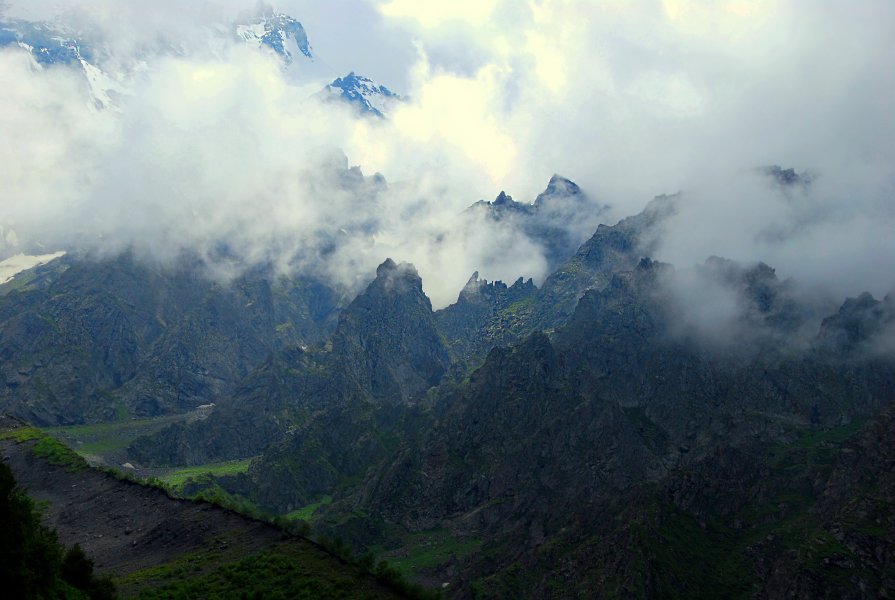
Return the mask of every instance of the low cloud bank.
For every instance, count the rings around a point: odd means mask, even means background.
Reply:
[[[271,262],[283,270],[312,271],[354,289],[386,256],[416,264],[435,306],[451,303],[473,270],[492,280],[546,276],[544,249],[509,226],[470,219],[464,208],[503,189],[519,200],[532,201],[556,171],[579,183],[596,203],[612,205],[607,221],[637,212],[653,195],[682,191],[678,213],[668,224],[656,258],[687,267],[716,254],[745,262],[764,261],[803,284],[843,296],[869,290],[879,298],[895,284],[895,176],[895,122],[889,105],[895,86],[888,62],[895,53],[895,8],[890,3],[738,2],[597,2],[562,0],[521,3],[502,0],[443,10],[444,2],[341,2],[377,19],[355,51],[367,57],[376,38],[394,50],[384,54],[384,73],[404,73],[408,101],[386,121],[359,118],[345,107],[315,101],[322,82],[296,83],[274,56],[238,46],[207,27],[253,7],[236,2],[187,7],[180,3],[99,2],[55,17],[96,34],[110,57],[103,66],[133,92],[118,99],[119,111],[96,109],[79,65],[40,67],[20,47],[0,50],[0,131],[8,141],[0,151],[0,227],[0,255],[27,249],[86,249],[108,254],[130,246],[163,262],[186,250],[203,255],[223,273],[237,263]],[[809,185],[783,186],[757,169],[772,163],[815,174]],[[8,16],[52,17],[52,3],[8,5]],[[295,1],[280,7],[309,23],[319,16],[312,3]],[[347,22],[348,33],[364,25]]]

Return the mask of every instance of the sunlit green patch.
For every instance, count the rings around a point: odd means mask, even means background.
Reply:
[[[80,454],[85,457],[98,456],[103,456],[108,453],[124,450],[139,437],[154,433],[175,422],[187,419],[188,415],[173,415],[144,419],[127,419],[125,413],[120,405],[117,415],[119,420],[115,422],[47,428],[48,433],[70,445]]]
[[[79,471],[87,466],[86,461],[80,456],[63,443],[48,435],[39,429],[30,426],[10,429],[0,433],[0,439],[6,439],[13,440],[17,443],[21,443],[33,441],[35,442],[31,449],[32,454],[44,459],[51,464],[64,467],[71,472]]]
[[[299,509],[297,509],[285,515],[285,518],[291,520],[299,520],[310,521],[317,510],[322,506],[330,504],[332,501],[332,496],[326,495],[316,502],[307,505]]]
[[[233,475],[244,473],[248,470],[250,464],[253,459],[248,457],[248,459],[206,464],[178,469],[159,477],[162,482],[168,486],[176,490],[182,488],[187,481],[206,475],[221,476]]]
[[[15,441],[17,443],[21,443],[42,438],[45,434],[40,430],[34,427],[21,427],[0,432],[0,439],[11,440]]]

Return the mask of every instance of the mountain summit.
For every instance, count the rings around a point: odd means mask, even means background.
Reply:
[[[276,11],[270,6],[260,2],[254,16],[246,17],[234,25],[234,35],[248,45],[259,48],[265,46],[278,55],[287,65],[292,63],[300,54],[310,59],[315,58],[303,25],[291,16]]]
[[[450,357],[438,333],[430,301],[423,291],[422,282],[415,268],[408,263],[397,264],[390,258],[377,267],[377,277],[343,312],[333,338],[333,354],[336,363],[364,389],[369,389],[374,399],[411,400],[438,382],[450,366]]]
[[[401,96],[393,92],[385,86],[381,85],[369,78],[356,74],[352,71],[344,77],[337,78],[322,91],[326,101],[338,100],[346,102],[356,108],[360,114],[384,118],[392,111],[396,103],[403,101]]]

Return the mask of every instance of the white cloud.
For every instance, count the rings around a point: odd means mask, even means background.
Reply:
[[[489,20],[498,4],[498,0],[454,0],[450,2],[444,2],[437,0],[388,0],[379,6],[379,10],[385,15],[389,17],[410,19],[424,27],[429,28],[437,27],[447,23],[459,22],[475,26],[481,26]]]
[[[346,283],[368,275],[385,256],[415,262],[437,304],[450,301],[474,269],[489,279],[544,275],[545,264],[535,247],[502,231],[479,231],[457,215],[472,202],[505,189],[519,199],[532,200],[555,171],[574,179],[592,194],[613,204],[618,217],[638,211],[655,194],[685,190],[684,204],[658,257],[687,266],[715,253],[744,261],[762,260],[809,282],[834,282],[841,293],[891,289],[893,204],[895,77],[888,65],[895,53],[895,6],[881,0],[863,3],[764,0],[755,2],[511,0],[469,3],[339,0],[345,14],[362,16],[327,28],[333,38],[317,43],[310,25],[308,33],[316,48],[339,46],[340,62],[355,53],[364,64],[383,63],[382,73],[402,74],[410,102],[386,123],[355,120],[348,111],[307,101],[317,88],[289,85],[274,60],[242,49],[209,46],[194,34],[197,25],[236,14],[247,4],[93,2],[76,17],[100,29],[123,66],[158,36],[187,40],[179,57],[153,62],[120,115],[93,109],[78,73],[66,68],[38,69],[18,50],[0,53],[0,131],[10,143],[0,150],[1,224],[12,227],[20,238],[60,244],[101,242],[111,248],[136,243],[161,256],[187,248],[211,254],[222,237],[247,258],[323,268]],[[338,147],[367,173],[383,172],[390,190],[359,200],[320,165]],[[820,174],[808,195],[786,198],[749,174],[754,167],[774,163]],[[351,233],[323,263],[313,260],[322,233],[344,231]],[[319,21],[329,13],[309,1],[284,2],[299,20]],[[9,12],[52,13],[56,3],[13,3]],[[377,236],[363,234],[369,219],[379,223]]]

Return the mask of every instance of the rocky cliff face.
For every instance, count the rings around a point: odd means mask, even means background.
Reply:
[[[535,311],[535,328],[548,329],[563,324],[573,313],[581,296],[589,289],[601,289],[609,283],[614,273],[630,270],[636,266],[642,257],[652,255],[660,235],[663,222],[674,213],[675,196],[660,196],[651,201],[641,213],[621,220],[614,226],[600,225],[592,237],[585,242],[574,255],[549,276],[542,286]]]
[[[767,447],[791,448],[798,439],[861,421],[891,403],[895,380],[895,362],[858,352],[832,360],[821,349],[769,355],[708,346],[676,326],[673,296],[667,281],[675,276],[671,267],[643,259],[633,271],[616,274],[604,289],[586,291],[570,321],[550,339],[537,333],[511,349],[494,349],[466,384],[443,398],[444,411],[421,437],[406,444],[368,480],[351,502],[415,532],[445,525],[492,540],[504,566],[518,558],[535,566],[545,544],[567,544],[594,558],[589,543],[566,533],[577,527],[605,533],[633,549],[618,553],[627,566],[612,565],[610,556],[601,552],[599,569],[577,564],[572,572],[583,581],[601,569],[625,585],[633,583],[633,568],[645,579],[645,595],[678,588],[666,576],[686,566],[676,561],[666,571],[652,571],[647,554],[657,552],[631,528],[608,530],[594,521],[619,518],[667,537],[669,519],[681,519],[680,526],[736,514],[745,522],[751,493],[770,501],[799,485],[780,477],[762,492],[761,470],[777,463]],[[770,328],[780,284],[766,269],[733,269],[730,283],[744,286],[763,311],[745,313]],[[742,557],[757,570],[756,556],[786,561],[785,555],[759,549]],[[655,517],[641,517],[614,503],[627,498]],[[701,490],[703,502],[687,501],[685,489]],[[649,492],[657,487],[672,490],[673,502]],[[810,481],[814,462],[795,462]],[[572,587],[582,593],[595,590],[579,582]],[[725,496],[720,490],[729,484],[740,490]],[[470,570],[488,569],[472,560]],[[559,575],[551,571],[541,583]],[[703,480],[693,485],[693,472]]]
[[[367,390],[375,401],[407,402],[414,400],[431,387],[437,384],[450,365],[449,355],[437,331],[430,301],[423,292],[422,283],[414,267],[406,263],[398,265],[389,259],[378,267],[376,279],[344,310],[332,339],[332,362],[344,370],[344,376],[352,380],[359,389]]]
[[[465,366],[478,364],[492,348],[511,344],[536,331],[550,330],[562,325],[571,317],[579,300],[588,289],[600,290],[609,283],[614,273],[631,269],[654,249],[664,220],[674,213],[674,197],[663,196],[655,199],[639,214],[622,220],[613,226],[599,225],[595,233],[574,252],[565,254],[559,266],[537,290],[530,282],[518,281],[506,290],[501,282],[480,283],[476,274],[469,280],[456,303],[438,312],[438,323],[458,362]],[[571,182],[555,177],[533,205],[522,205],[505,196],[486,206],[498,216],[506,212],[527,214],[535,209],[552,214],[563,209],[566,196],[578,197],[581,191]]]
[[[294,421],[281,442],[269,446],[246,478],[222,483],[271,510],[288,512],[338,488],[347,480],[363,476],[369,468],[385,459],[399,437],[411,434],[419,418],[413,405],[423,393],[438,382],[449,366],[448,353],[436,331],[430,302],[423,292],[420,279],[412,266],[387,260],[377,269],[377,278],[343,312],[332,340],[332,352],[320,357],[320,364],[328,383],[326,388],[318,388],[318,396],[292,395],[291,405],[306,412],[302,419]],[[307,410],[310,405],[320,408],[315,411]]]
[[[246,495],[268,509],[286,512],[314,500],[319,495],[331,492],[345,478],[362,476],[370,465],[384,459],[394,444],[390,440],[406,432],[413,404],[444,375],[450,364],[448,353],[436,331],[430,302],[422,290],[421,280],[412,266],[387,260],[378,268],[376,279],[343,311],[331,341],[331,350],[320,348],[303,351],[294,348],[278,352],[243,382],[233,397],[222,402],[207,420],[187,425],[177,424],[150,438],[139,439],[131,449],[137,459],[147,464],[192,464],[264,454],[248,476],[223,483],[234,491]]]
[[[577,597],[617,597],[868,598],[885,597],[892,592],[892,513],[895,503],[891,487],[891,412],[889,408],[863,426],[858,423],[824,430],[802,431],[792,442],[773,444],[758,441],[737,446],[718,445],[712,454],[654,483],[632,487],[605,503],[585,507],[566,516],[567,527],[543,541],[523,542],[530,530],[521,527],[489,550],[505,554],[508,567],[497,571],[483,562],[468,569],[488,574],[456,595],[506,599],[523,594],[530,598]]]
[[[44,425],[111,419],[125,415],[151,415],[188,410],[224,397],[273,350],[289,343],[311,343],[327,336],[334,324],[338,297],[333,290],[315,281],[281,279],[257,270],[225,285],[206,278],[199,267],[187,263],[171,268],[155,268],[126,254],[112,260],[66,257],[22,286],[16,279],[2,287],[12,288],[0,298],[0,351],[3,355],[0,405],[5,410]]]
[[[525,280],[520,278],[510,286],[500,281],[489,282],[480,278],[476,271],[460,293],[457,302],[437,312],[436,319],[438,328],[448,342],[453,358],[465,368],[468,362],[484,356],[496,345],[519,339],[530,332],[528,312],[537,295],[537,290],[531,279]]]
[[[663,471],[661,463],[649,450],[649,440],[640,435],[636,425],[618,406],[597,397],[586,397],[569,385],[566,361],[543,334],[535,334],[512,350],[496,349],[460,392],[446,400],[450,409],[417,444],[407,445],[364,492],[370,494],[361,504],[415,532],[436,527],[446,519],[455,519],[474,531],[499,531],[518,519],[537,519],[542,528],[559,522],[552,518],[570,507],[588,503],[612,489],[623,488],[630,482],[652,478]]]

